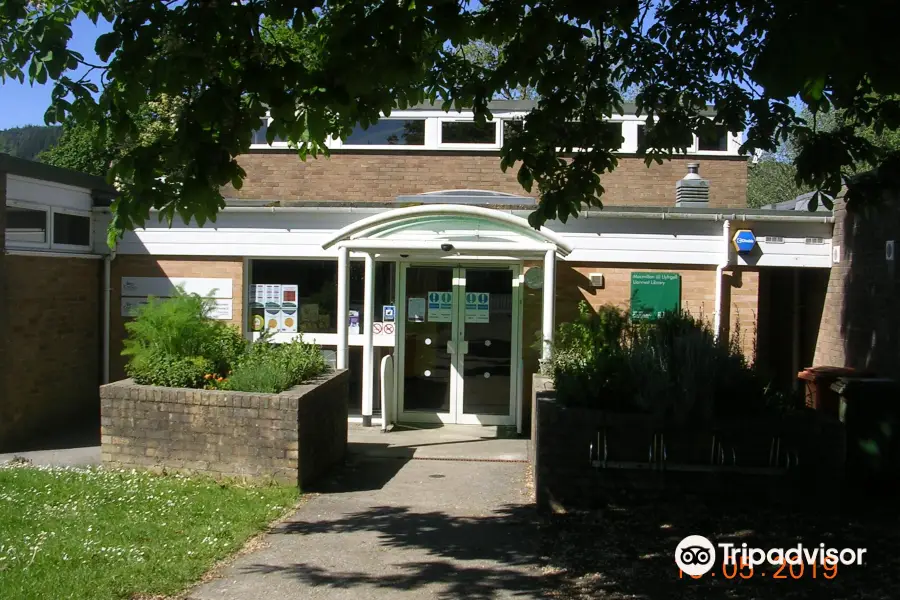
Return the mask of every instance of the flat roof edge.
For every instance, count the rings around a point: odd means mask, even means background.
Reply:
[[[104,178],[65,168],[50,165],[31,160],[14,157],[8,154],[0,153],[0,171],[22,177],[77,187],[108,195],[113,195],[117,193],[114,187],[108,184]]]
[[[820,212],[784,211],[734,207],[728,208],[698,208],[608,205],[602,209],[594,208],[582,211],[578,218],[627,218],[631,216],[638,218],[657,217],[661,219],[691,218],[708,220],[765,221],[781,220],[787,222],[834,223],[833,214]],[[283,209],[319,209],[325,212],[329,209],[339,212],[345,212],[349,209],[386,210],[431,203],[411,199],[417,196],[399,196],[397,201],[373,201],[369,202],[351,201],[281,200],[273,199],[253,200],[226,198],[226,208],[254,211],[261,211]],[[475,203],[467,201],[461,204],[481,206],[501,211],[528,213],[533,210],[531,206],[520,203],[485,202]]]

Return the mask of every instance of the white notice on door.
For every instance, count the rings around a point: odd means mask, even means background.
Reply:
[[[490,293],[484,293],[468,292],[465,296],[465,323],[480,323],[484,324],[489,323],[490,317]]]
[[[431,291],[428,295],[428,309],[427,320],[430,322],[451,322],[452,318],[452,300],[453,294],[448,291],[438,292],[440,291]]]

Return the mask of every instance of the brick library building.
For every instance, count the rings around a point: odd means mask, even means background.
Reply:
[[[154,224],[126,234],[112,252],[105,244],[113,191],[101,179],[0,155],[0,191],[5,200],[4,327],[7,400],[0,419],[0,445],[37,428],[51,415],[61,419],[96,410],[99,383],[124,378],[123,339],[131,312],[149,297],[166,297],[178,286],[216,301],[215,317],[235,324],[248,338],[287,342],[300,336],[321,346],[334,366],[351,370],[350,419],[374,426],[392,423],[449,423],[509,426],[528,431],[531,376],[548,350],[557,324],[573,319],[582,300],[594,307],[614,303],[640,317],[679,308],[709,320],[719,335],[738,336],[746,354],[783,385],[790,385],[799,369],[812,364],[832,265],[841,253],[832,241],[834,221],[831,211],[810,212],[795,204],[746,209],[748,158],[739,154],[740,136],[726,133],[713,139],[695,139],[692,149],[668,162],[648,167],[638,152],[644,118],[628,114],[611,120],[623,139],[617,170],[604,176],[604,209],[590,209],[564,224],[553,220],[537,231],[526,223],[536,201],[518,185],[514,168],[502,173],[498,154],[506,132],[532,108],[527,101],[501,101],[490,106],[494,119],[481,126],[467,112],[449,113],[427,106],[397,112],[343,140],[330,141],[331,157],[301,161],[283,140],[267,144],[263,121],[249,153],[238,160],[248,175],[241,190],[225,189],[226,206],[214,224]],[[64,364],[58,379],[48,383],[37,364]]]

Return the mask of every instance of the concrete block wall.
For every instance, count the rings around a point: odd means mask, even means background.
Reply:
[[[0,404],[0,449],[15,450],[19,444],[57,427],[64,427],[77,418],[97,419],[99,411],[98,387],[102,376],[101,363],[102,261],[98,259],[6,254],[3,258],[1,281],[4,289],[0,296],[7,307],[0,307],[2,335],[7,350],[2,362],[5,397]]]
[[[240,191],[229,187],[223,190],[224,196],[248,200],[375,202],[391,202],[398,196],[450,189],[480,189],[529,196],[516,180],[517,168],[501,171],[499,154],[490,152],[366,151],[335,150],[330,157],[300,161],[294,151],[255,151],[240,157],[239,162],[248,174]],[[675,206],[675,183],[687,173],[687,162],[699,162],[701,175],[710,181],[710,207],[746,207],[747,165],[745,157],[680,157],[648,168],[641,157],[621,156],[615,171],[600,176],[606,192],[602,199],[606,205]]]
[[[243,331],[243,259],[223,257],[176,257],[133,255],[119,255],[111,263],[111,304],[110,335],[111,339],[110,360],[110,381],[124,378],[125,357],[120,356],[126,334],[124,325],[128,318],[121,315],[121,281],[123,277],[175,277],[228,278],[232,279],[233,310],[231,323]]]
[[[102,460],[105,465],[114,468],[138,468],[208,474],[219,477],[270,478],[290,484],[307,485],[343,459],[347,449],[347,404],[349,373],[341,369],[279,394],[263,394],[171,388],[137,385],[128,379],[101,387],[102,417]]]

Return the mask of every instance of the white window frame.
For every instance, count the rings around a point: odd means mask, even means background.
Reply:
[[[31,210],[43,211],[45,215],[45,242],[29,242],[13,241],[6,238],[6,247],[11,248],[35,248],[50,249],[52,240],[52,228],[51,207],[47,205],[11,199],[7,201],[7,206]]]
[[[497,150],[501,147],[502,141],[502,119],[496,118],[486,121],[494,126],[494,143],[475,143],[443,142],[443,124],[456,122],[475,123],[474,117],[459,117],[449,117],[437,119],[437,146],[439,149],[458,150]]]
[[[68,251],[77,251],[79,252],[92,250],[94,238],[92,213],[89,211],[85,211],[73,209],[52,207],[50,218],[50,249]],[[89,227],[89,240],[87,245],[67,244],[55,242],[55,221],[53,217],[56,214],[64,214],[88,219]]]
[[[443,143],[442,138],[442,126],[444,122],[475,122],[471,112],[449,116],[439,109],[419,111],[393,111],[390,117],[382,117],[380,121],[389,120],[422,120],[425,125],[423,145],[379,144],[366,145],[345,143],[341,139],[329,137],[325,144],[330,149],[342,150],[397,151],[410,152],[439,150],[476,152],[495,152],[501,148],[504,142],[504,123],[509,120],[517,120],[527,116],[525,112],[509,112],[495,113],[489,121],[495,124],[495,143]],[[614,152],[626,154],[637,154],[637,127],[647,122],[647,118],[633,115],[613,115],[607,121],[622,124],[623,145]],[[682,155],[737,156],[742,140],[741,134],[729,132],[727,147],[725,151],[699,150],[699,138],[694,134],[691,145],[683,152],[675,153]],[[288,141],[277,141],[272,144],[251,144],[251,150],[282,149],[294,148]],[[586,149],[573,149],[574,153]],[[269,117],[268,124],[273,121]]]
[[[395,112],[391,117],[382,117],[378,121],[424,121],[424,139],[422,145],[402,144],[349,144],[340,139],[335,139],[331,140],[330,147],[334,149],[373,150],[389,150],[410,151],[433,150],[436,146],[436,126],[435,119],[423,116],[412,115],[408,116],[397,116]]]

